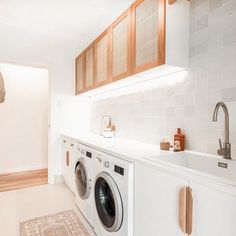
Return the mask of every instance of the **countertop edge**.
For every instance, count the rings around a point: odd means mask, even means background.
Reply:
[[[229,184],[223,183],[219,181],[218,177],[214,177],[213,175],[209,175],[204,173],[175,165],[174,164],[164,163],[160,161],[153,162],[144,158],[144,156],[137,156],[135,157],[131,154],[118,152],[105,147],[103,147],[98,144],[88,141],[88,137],[86,134],[83,139],[80,135],[78,136],[67,134],[61,134],[61,137],[72,139],[77,142],[81,144],[95,149],[100,152],[104,152],[105,153],[116,157],[135,164],[144,164],[154,168],[158,168],[160,171],[164,171],[171,174],[181,178],[187,178],[191,181],[199,183],[213,188],[224,193],[228,192],[226,193],[236,196],[236,185],[235,187]],[[156,149],[159,149],[159,145],[143,144],[152,147],[156,146]],[[97,135],[92,135],[91,137],[99,139],[103,139]],[[159,154],[164,154],[167,152],[159,150]],[[189,153],[196,153],[198,152],[186,151],[184,152]],[[215,155],[205,154],[208,156],[213,156]],[[128,140],[126,142],[134,142]],[[105,138],[104,141],[108,141]]]

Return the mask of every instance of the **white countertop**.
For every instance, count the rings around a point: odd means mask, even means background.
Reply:
[[[118,137],[110,138],[103,138],[102,136],[94,134],[85,134],[81,135],[67,134],[63,134],[63,136],[74,139],[83,144],[96,149],[99,151],[111,154],[112,155],[119,157],[131,162],[136,161],[143,161],[143,157],[146,157],[156,155],[163,155],[168,152],[166,151],[161,151],[159,145],[154,145],[125,139],[117,138]]]
[[[99,151],[104,152],[122,159],[135,163],[139,163],[154,166],[163,170],[182,177],[197,179],[201,182],[206,182],[206,176],[210,180],[210,184],[216,186],[220,185],[223,189],[229,191],[235,195],[236,195],[236,191],[233,186],[231,189],[232,183],[223,182],[219,181],[219,178],[186,168],[182,168],[176,165],[169,164],[158,160],[158,156],[162,157],[165,155],[171,154],[175,155],[173,151],[161,151],[159,145],[148,144],[146,143],[114,137],[115,138],[104,138],[99,135],[88,133],[90,134],[80,134],[64,133],[61,137],[72,139],[82,144],[86,145]],[[216,157],[218,156],[206,154],[193,152],[189,151],[185,151],[184,153],[194,153],[200,155]],[[149,160],[146,158],[156,156],[157,161],[155,162]]]

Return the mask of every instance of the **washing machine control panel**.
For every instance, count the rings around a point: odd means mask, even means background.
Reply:
[[[84,155],[89,158],[92,158],[92,153],[88,151],[81,149],[81,154]]]
[[[92,159],[94,154],[93,153],[92,149],[88,147],[81,145],[79,145],[78,150],[79,153],[85,157]]]
[[[110,163],[109,161],[105,161],[104,163],[104,167],[107,168],[108,168],[112,171],[114,171],[114,172],[119,174],[123,176],[124,176],[124,168],[115,164]]]
[[[123,176],[124,174],[124,168],[117,165],[114,165],[114,172],[115,172]]]
[[[88,158],[92,158],[92,153],[88,151],[86,151],[86,155]]]

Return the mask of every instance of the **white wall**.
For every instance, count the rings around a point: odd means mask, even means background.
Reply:
[[[94,101],[91,110],[91,132],[99,133],[100,122],[103,115],[111,115],[117,129],[116,135],[119,137],[134,139],[150,143],[158,144],[161,138],[165,137],[172,139],[177,127],[181,127],[186,135],[186,147],[191,150],[215,154],[219,147],[218,142],[218,137],[224,139],[224,131],[223,112],[220,111],[220,120],[216,123],[212,123],[212,116],[215,104],[220,101],[225,102],[229,108],[230,116],[230,134],[233,156],[236,157],[236,44],[236,0],[200,0],[190,0],[190,21],[190,66],[188,74],[181,74],[158,78],[159,85],[155,87],[150,87],[149,91],[138,91],[135,89],[132,94],[108,98]],[[173,82],[166,84],[166,80]]]
[[[60,116],[61,122],[60,129],[62,134],[80,135],[84,133],[88,133],[88,132],[90,128],[90,112],[91,102],[89,98],[85,97],[78,97],[75,96],[71,98],[69,97],[64,99],[60,102],[61,112]]]
[[[3,75],[6,89],[6,99],[4,103],[0,104],[0,173],[5,173],[38,168],[47,167],[48,153],[48,107],[49,79],[48,70],[7,64],[0,64],[0,68]]]
[[[29,28],[25,27],[27,22],[36,14],[36,20],[42,23],[46,22],[47,26],[54,32],[59,33],[63,32],[64,36],[66,36],[58,20],[55,28],[51,26],[51,20],[53,17],[54,8],[49,8],[52,9],[48,18],[43,16],[39,11],[35,14],[34,10],[38,8],[36,3],[29,4],[26,0],[23,7],[21,3],[21,11],[25,4],[32,10],[26,11],[22,16],[18,16],[18,9],[16,3],[10,3],[8,10],[12,13],[6,16],[11,20],[4,21],[5,17],[0,17],[0,27],[1,31],[0,44],[0,62],[9,63],[14,63],[23,65],[44,67],[50,70],[49,76],[50,80],[50,97],[49,101],[50,105],[49,119],[50,121],[49,140],[48,155],[49,183],[53,183],[55,175],[61,175],[60,156],[60,133],[66,129],[61,130],[61,127],[66,127],[70,130],[74,128],[75,132],[79,132],[80,128],[84,129],[83,122],[89,115],[87,109],[79,114],[76,125],[71,123],[68,125],[63,125],[64,119],[62,119],[64,106],[64,101],[74,103],[75,109],[82,110],[80,107],[80,102],[76,103],[73,102],[74,98],[75,85],[74,62],[75,58],[81,51],[87,45],[104,30],[132,2],[132,1],[120,1],[116,8],[104,0],[103,4],[109,6],[110,11],[106,10],[106,14],[96,15],[99,22],[95,19],[91,19],[88,14],[88,23],[84,24],[83,18],[77,13],[78,21],[82,20],[83,24],[83,28],[80,32],[70,33],[68,41],[65,37],[57,37],[49,34],[43,27],[36,31],[34,26]],[[24,25],[19,24],[15,18],[15,11],[18,18],[24,18]],[[97,8],[89,7],[90,15],[94,15],[92,11],[97,11]],[[48,1],[44,1],[44,7],[47,7]],[[63,15],[58,18],[64,21]],[[67,23],[69,28],[71,28],[70,21]],[[16,10],[11,12],[11,7]],[[71,24],[73,24],[73,18]]]

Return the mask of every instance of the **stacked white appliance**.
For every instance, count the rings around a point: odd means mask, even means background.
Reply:
[[[75,193],[76,199],[76,204],[80,211],[92,227],[94,226],[94,210],[95,206],[94,201],[94,193],[93,195],[94,189],[94,150],[91,148],[87,146],[80,144],[78,146],[78,155],[77,159],[75,163],[75,183],[76,189]]]
[[[76,202],[77,206],[86,219],[94,229],[97,236],[133,236],[133,203],[134,181],[134,168],[132,163],[109,154],[97,151],[85,145],[79,144],[78,149],[78,157],[75,163],[75,174],[76,196]]]
[[[134,176],[133,164],[129,162],[105,153],[97,152],[95,159],[95,172],[94,193],[94,197],[96,213],[94,215],[94,229],[97,236],[133,236],[133,200]]]

